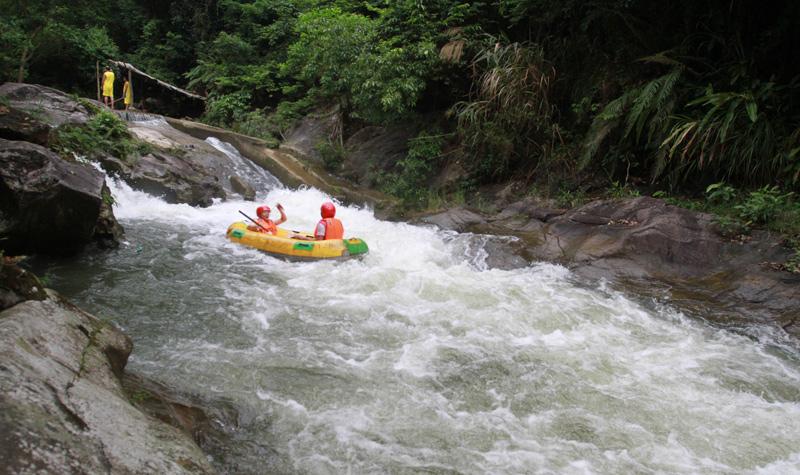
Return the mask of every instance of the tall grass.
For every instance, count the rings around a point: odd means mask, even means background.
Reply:
[[[554,108],[550,100],[550,90],[556,76],[555,68],[546,60],[542,46],[528,43],[517,43],[503,44],[497,40],[479,52],[472,61],[471,67],[476,77],[469,100],[456,103],[450,112],[456,116],[463,143],[473,157],[473,170],[482,178],[501,178],[518,166],[530,168],[549,156],[554,146],[560,139],[559,129],[553,120]]]

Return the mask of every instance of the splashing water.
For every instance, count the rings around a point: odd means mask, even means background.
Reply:
[[[270,190],[276,188],[282,187],[282,185],[275,176],[241,156],[235,147],[214,137],[209,137],[205,141],[215,148],[229,157],[238,176],[246,178],[256,190]]]
[[[132,337],[136,346],[128,367],[185,391],[232,404],[239,412],[238,426],[225,454],[213,454],[221,471],[248,473],[800,473],[800,366],[796,356],[730,332],[708,327],[669,308],[648,308],[604,287],[578,286],[567,269],[545,263],[510,271],[484,268],[480,237],[376,220],[369,209],[337,206],[347,235],[365,238],[371,251],[362,261],[289,263],[228,242],[223,234],[240,210],[252,212],[253,202],[218,202],[206,209],[169,204],[112,181],[116,215],[125,227],[128,243],[117,251],[51,267],[51,284],[90,312],[113,319]],[[286,228],[312,230],[326,196],[315,189],[290,190],[278,187],[258,195],[262,203],[283,203],[289,218]]]

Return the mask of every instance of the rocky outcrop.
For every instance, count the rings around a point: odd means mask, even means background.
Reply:
[[[298,122],[286,135],[280,147],[293,153],[307,158],[320,164],[322,159],[318,150],[319,144],[335,141],[342,131],[342,115],[338,106],[334,106],[327,109],[323,109],[310,113]]]
[[[388,214],[395,205],[394,200],[382,193],[356,186],[349,182],[330,175],[315,164],[306,160],[301,160],[289,150],[273,150],[262,140],[200,123],[170,118],[166,120],[174,127],[201,140],[213,136],[231,144],[245,157],[267,170],[288,187],[312,186],[347,203],[367,204],[376,208],[376,214]]]
[[[47,296],[44,287],[35,275],[17,266],[13,258],[3,255],[0,259],[0,311],[4,310],[26,300],[44,300]]]
[[[756,321],[777,325],[800,337],[800,276],[779,270],[775,264],[785,262],[790,252],[766,232],[755,232],[746,239],[731,240],[719,234],[713,216],[669,205],[662,200],[646,197],[629,199],[599,200],[571,210],[557,209],[531,198],[512,203],[496,214],[488,216],[460,208],[421,218],[421,221],[449,229],[517,236],[524,245],[502,249],[523,256],[530,260],[545,260],[563,263],[588,279],[604,278],[633,289],[640,294],[666,298],[671,302],[687,308],[700,309],[710,320],[739,324]]]
[[[23,110],[3,105],[0,104],[0,138],[11,140],[27,141],[41,145],[47,145],[51,127]]]
[[[128,122],[128,128],[132,136],[147,145],[126,157],[115,157],[100,148],[86,158],[99,161],[105,170],[122,178],[134,188],[163,197],[170,202],[179,202],[199,206],[209,206],[215,198],[225,198],[231,193],[240,193],[232,183],[243,184],[245,189],[249,186],[246,177],[239,176],[230,158],[207,143],[176,130],[162,121]],[[46,147],[53,141],[61,127],[80,127],[87,123],[94,113],[91,109],[100,105],[94,101],[76,98],[51,88],[28,84],[7,83],[0,86],[0,97],[4,98],[0,106],[0,138],[35,143]]]
[[[245,200],[250,201],[254,201],[255,199],[256,192],[252,185],[251,185],[239,177],[237,176],[231,176],[230,181],[232,187],[234,191],[241,195]]]
[[[27,300],[0,312],[0,422],[0,458],[6,471],[17,473],[213,473],[205,456],[186,434],[139,411],[130,403],[119,379],[132,347],[130,340],[113,326],[94,317],[73,306],[54,293],[50,293],[45,300]]]
[[[88,243],[93,241],[105,247],[117,245],[122,232],[111,211],[103,174],[90,165],[66,161],[44,147],[25,142],[0,139],[0,241],[7,254],[29,253],[66,254],[74,253]]]
[[[397,163],[406,157],[408,150],[408,141],[415,136],[415,128],[394,126],[390,127],[367,126],[353,133],[345,142],[345,159],[342,165],[342,175],[364,186],[371,186],[376,171],[382,171],[390,169]]]
[[[39,85],[16,83],[6,83],[0,86],[0,96],[9,103],[12,109],[19,109],[36,118],[37,121],[51,128],[55,128],[67,124],[83,124],[87,122],[91,114],[85,104],[66,94],[55,89]]]

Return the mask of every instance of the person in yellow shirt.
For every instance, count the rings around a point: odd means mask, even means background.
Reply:
[[[113,72],[109,66],[106,66],[102,81],[102,92],[104,104],[113,109],[113,104],[114,86],[115,76]]]
[[[123,87],[123,99],[125,110],[129,109],[133,102],[133,94],[132,87],[127,77],[126,79],[125,77]]]

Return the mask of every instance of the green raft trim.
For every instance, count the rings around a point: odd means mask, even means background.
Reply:
[[[298,242],[293,245],[293,250],[298,250],[309,251],[313,250],[314,246],[314,243],[306,242]]]
[[[368,247],[366,243],[362,240],[357,238],[351,238],[349,239],[344,239],[343,241],[350,255],[354,255],[363,254],[368,252]]]
[[[240,239],[244,237],[245,233],[243,230],[239,229],[234,229],[231,233],[232,236],[236,238]]]

